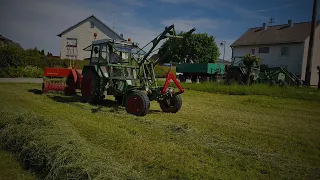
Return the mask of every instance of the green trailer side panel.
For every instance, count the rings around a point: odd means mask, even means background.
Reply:
[[[192,73],[206,73],[207,71],[207,65],[205,64],[177,64],[176,67],[176,72],[187,73],[185,72]]]
[[[200,73],[213,74],[217,72],[215,71],[220,71],[219,74],[224,74],[225,72],[225,68],[224,64],[216,63],[210,63],[206,64],[177,64],[176,67],[176,72],[183,73]]]
[[[208,63],[207,66],[207,73],[209,74],[213,74],[217,72],[219,73],[217,74],[224,74],[225,72],[225,65],[220,63]]]

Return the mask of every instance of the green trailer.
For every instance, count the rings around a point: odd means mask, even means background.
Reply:
[[[221,63],[212,63],[192,64],[185,63],[181,64],[177,64],[176,67],[176,71],[178,75],[178,77],[181,82],[185,82],[187,78],[188,79],[191,79],[192,82],[196,82],[198,78],[200,80],[198,81],[203,81],[214,80],[218,79],[223,78],[223,77],[225,73],[225,65]]]

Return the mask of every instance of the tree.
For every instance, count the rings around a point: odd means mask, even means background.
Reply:
[[[250,78],[252,74],[252,67],[255,65],[259,65],[260,61],[260,58],[254,55],[250,54],[246,54],[246,55],[242,57],[243,64],[245,65],[247,69],[247,74],[245,75],[247,75],[246,79],[247,85],[251,84],[251,78]]]
[[[43,49],[42,49],[40,53],[42,56],[45,56],[45,53]]]
[[[159,50],[159,54],[160,58],[163,58],[163,62],[167,63],[171,61],[173,62],[190,63],[213,63],[217,61],[219,56],[219,49],[215,42],[215,38],[212,36],[210,36],[206,33],[200,33],[196,34],[191,34],[189,37],[181,39],[175,38],[170,38],[166,41],[163,44]],[[186,33],[182,32],[178,36],[182,36]]]

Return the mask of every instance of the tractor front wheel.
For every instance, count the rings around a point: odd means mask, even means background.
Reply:
[[[174,95],[176,94],[172,94],[172,95],[165,98],[159,101],[160,106],[163,112],[170,113],[174,113],[178,112],[181,108],[182,104],[182,98],[180,94]]]
[[[147,95],[141,91],[135,91],[128,95],[126,99],[126,111],[130,114],[132,114],[138,116],[145,116],[149,111],[150,105],[150,101]]]

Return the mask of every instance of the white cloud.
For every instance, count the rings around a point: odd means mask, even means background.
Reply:
[[[95,15],[110,27],[112,27],[112,12],[116,12],[117,14],[115,29],[118,33],[123,33],[126,37],[131,36],[131,38],[141,44],[145,43],[147,39],[151,39],[151,36],[157,31],[149,27],[145,26],[145,22],[136,20],[135,15],[136,13],[132,7],[132,5],[140,6],[144,5],[140,1],[122,0],[123,4],[113,3],[109,1],[87,2],[81,0],[76,2],[72,1],[54,0],[56,1],[44,0],[31,0],[27,1],[13,0],[3,0],[0,9],[0,22],[3,26],[0,26],[0,34],[21,44],[25,48],[30,48],[37,47],[51,52],[55,55],[59,55],[60,38],[56,35],[89,16],[93,14]],[[129,34],[134,31],[137,34]]]

